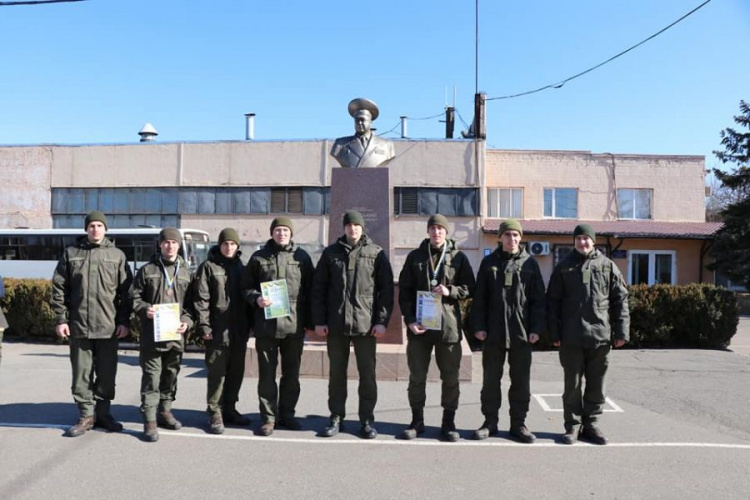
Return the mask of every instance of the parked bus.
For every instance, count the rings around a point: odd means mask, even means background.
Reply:
[[[6,278],[22,278],[51,279],[57,263],[63,254],[65,248],[75,243],[78,238],[86,235],[85,231],[78,229],[0,229],[0,275]],[[148,261],[154,253],[159,252],[158,239],[160,228],[135,228],[133,229],[111,229],[106,231],[106,237],[112,240],[116,246],[124,252],[134,272]],[[178,229],[182,236],[181,247],[181,254],[194,273],[200,263],[206,259],[210,248],[210,239],[207,232],[193,229]]]

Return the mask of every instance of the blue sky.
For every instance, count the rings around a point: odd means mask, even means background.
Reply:
[[[456,107],[465,121],[472,121],[475,85],[474,30],[474,0],[381,0],[377,2],[282,0],[89,0],[84,2],[34,6],[0,7],[0,144],[65,144],[134,142],[145,121],[157,127],[160,141],[243,140],[245,112],[256,112],[256,140],[331,138],[351,133],[352,123],[345,109],[350,98],[362,96],[376,100],[382,111],[376,125],[381,133],[397,125],[401,114],[415,119],[441,114],[456,88]],[[740,99],[750,100],[750,2],[743,0],[712,0],[708,5],[658,37],[609,64],[558,89],[518,98],[488,102],[488,145],[492,148],[586,150],[597,152],[707,155],[707,167],[716,165],[710,151],[719,147],[719,130],[732,125]],[[480,0],[480,89],[491,98],[526,91],[561,80],[593,66],[649,36],[699,5],[703,0]],[[436,119],[409,121],[409,136],[416,138],[442,138],[445,126]]]

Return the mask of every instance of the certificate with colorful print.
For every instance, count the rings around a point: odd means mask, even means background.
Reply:
[[[287,284],[286,279],[271,281],[261,283],[261,291],[263,299],[270,299],[273,303],[269,306],[264,308],[265,319],[270,319],[289,316],[291,315]]]
[[[153,306],[155,310],[154,323],[154,342],[176,341],[180,340],[182,336],[178,332],[181,323],[180,318],[180,304],[176,303],[168,303],[164,304],[157,304]]]
[[[416,310],[417,322],[426,329],[431,330],[442,330],[442,309],[441,304],[442,300],[442,296],[431,292],[421,291],[417,291],[417,301]]]

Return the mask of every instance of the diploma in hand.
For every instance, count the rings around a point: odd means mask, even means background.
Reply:
[[[272,319],[291,315],[287,285],[285,278],[280,280],[270,281],[261,283],[261,292],[263,298],[272,300],[272,304],[264,309],[265,319]]]
[[[417,301],[416,310],[417,322],[423,327],[428,330],[442,330],[442,310],[441,303],[443,298],[439,295],[431,292],[421,291],[417,291]]]
[[[165,304],[157,304],[153,306],[155,310],[154,323],[154,342],[176,341],[181,339],[181,335],[177,331],[181,325],[180,316],[180,305],[177,303],[169,303]]]

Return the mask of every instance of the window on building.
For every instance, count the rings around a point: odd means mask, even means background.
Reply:
[[[573,188],[544,188],[544,217],[557,218],[577,218],[577,189]]]
[[[492,218],[523,218],[523,189],[519,188],[488,188],[488,216]]]
[[[676,255],[674,251],[660,251],[630,250],[628,253],[628,285],[645,284],[649,285],[660,284],[676,284]]]
[[[140,225],[151,225],[156,227],[179,226],[180,214],[245,214],[298,213],[321,215],[328,214],[330,187],[305,187],[283,188],[259,187],[195,187],[165,188],[52,188],[51,209],[54,228],[80,227],[86,213],[92,210],[100,210],[107,214],[110,227],[136,227]]]
[[[271,213],[303,213],[303,189],[299,187],[293,188],[271,188]]]
[[[476,188],[429,188],[395,187],[394,192],[394,215],[430,215],[438,213],[448,216],[478,216],[478,197]]]
[[[653,191],[650,189],[617,189],[617,196],[618,214],[620,219],[652,219],[652,195]]]

